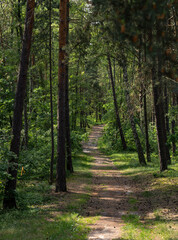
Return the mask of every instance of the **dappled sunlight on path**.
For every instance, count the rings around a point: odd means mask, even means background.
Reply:
[[[121,230],[123,223],[121,217],[127,213],[129,207],[128,204],[128,197],[130,192],[132,192],[129,186],[129,182],[125,180],[126,178],[120,175],[119,171],[113,164],[111,160],[99,152],[97,146],[97,142],[102,133],[103,126],[94,126],[89,137],[89,141],[83,145],[83,151],[91,156],[95,159],[92,166],[93,182],[93,187],[92,196],[86,209],[86,214],[90,216],[100,216],[98,221],[96,221],[95,225],[91,225],[91,231],[88,237],[88,240],[97,240],[102,239],[106,240],[119,239],[121,236]]]

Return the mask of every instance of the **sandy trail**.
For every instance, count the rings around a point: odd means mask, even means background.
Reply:
[[[128,196],[132,192],[129,186],[129,181],[121,175],[110,159],[105,156],[98,150],[97,145],[98,138],[102,135],[103,125],[93,127],[92,131],[89,137],[89,141],[83,145],[83,151],[91,156],[95,159],[92,166],[93,182],[93,188],[92,195],[86,210],[86,214],[93,216],[100,216],[99,220],[93,225],[91,227],[92,229],[88,237],[88,240],[98,240],[103,239],[105,240],[120,239],[121,235],[121,229],[123,225],[122,216],[126,214],[129,207],[128,204]]]

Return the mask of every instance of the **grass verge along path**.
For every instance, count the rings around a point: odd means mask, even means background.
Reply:
[[[87,156],[83,153],[79,153],[73,158],[75,173],[67,178],[68,193],[55,193],[55,185],[50,186],[46,180],[25,180],[18,182],[17,199],[19,210],[7,211],[9,212],[0,211],[0,240],[50,240],[86,240],[89,229],[88,225],[94,222],[95,217],[89,216],[82,216],[82,209],[87,203],[90,197],[92,176],[90,172],[92,157]]]
[[[178,203],[178,193],[177,189],[178,177],[178,164],[173,157],[172,164],[167,171],[160,173],[159,170],[159,164],[158,157],[152,155],[152,162],[146,167],[142,167],[138,164],[137,153],[124,152],[123,153],[113,154],[110,157],[121,173],[121,176],[124,177],[126,182],[128,182],[130,187],[127,189],[128,199],[128,213],[123,215],[122,218],[124,221],[125,225],[123,229],[122,239],[135,240],[176,240],[178,235],[178,226],[177,222],[178,218],[178,213],[177,209]]]

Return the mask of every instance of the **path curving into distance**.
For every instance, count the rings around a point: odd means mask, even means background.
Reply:
[[[100,216],[98,221],[93,225],[89,227],[91,227],[91,231],[88,237],[88,240],[99,240],[103,239],[106,240],[121,239],[121,229],[123,225],[122,216],[126,214],[129,207],[128,204],[128,196],[132,191],[130,190],[129,183],[119,172],[119,170],[115,167],[113,163],[108,157],[104,155],[98,150],[97,145],[98,139],[101,137],[104,125],[99,125],[93,127],[89,137],[89,141],[83,145],[83,152],[88,154],[94,158],[91,171],[93,175],[93,184],[92,195],[86,209],[86,214],[90,216]]]

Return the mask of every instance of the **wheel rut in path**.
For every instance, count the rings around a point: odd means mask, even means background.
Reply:
[[[85,210],[87,215],[92,216],[100,216],[94,225],[91,225],[91,231],[88,237],[88,240],[98,240],[102,239],[107,240],[120,239],[122,233],[121,229],[123,225],[122,216],[126,214],[129,207],[128,204],[128,195],[130,191],[129,182],[122,176],[109,158],[105,156],[98,150],[97,146],[98,138],[102,136],[103,124],[98,126],[94,126],[91,133],[89,137],[89,141],[83,145],[83,151],[91,156],[95,159],[92,165],[93,182],[93,186],[92,195],[88,204]]]

